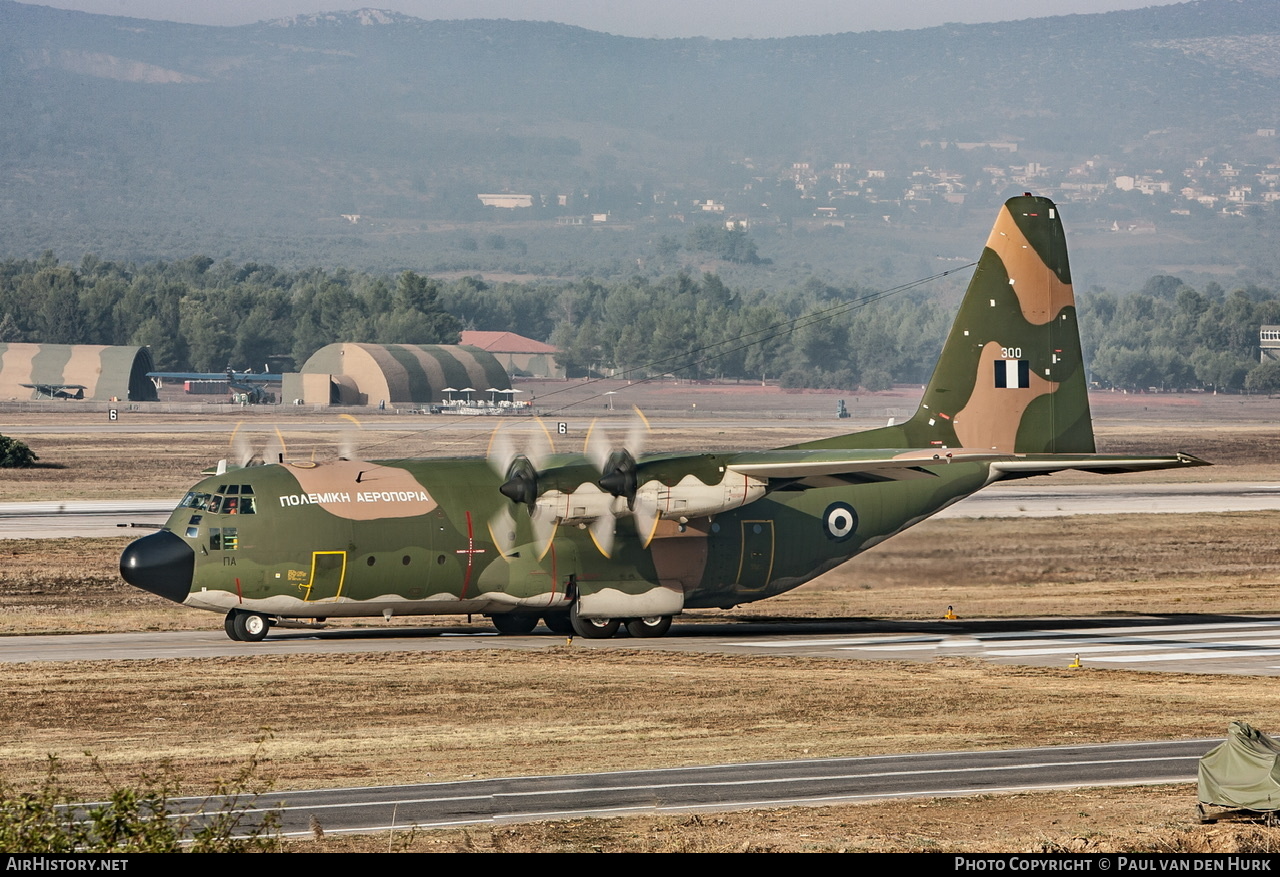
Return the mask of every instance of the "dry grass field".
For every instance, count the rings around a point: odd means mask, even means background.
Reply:
[[[235,771],[265,735],[263,773],[281,789],[762,759],[1221,735],[1232,718],[1280,731],[1280,683],[1270,679],[1006,667],[953,659],[919,664],[671,654],[567,647],[551,636],[542,651],[355,655],[7,665],[0,681],[0,777],[23,784],[39,779],[48,753],[60,756],[64,780],[87,796],[104,786],[83,753],[92,752],[118,782],[169,758],[195,793]],[[727,612],[698,614],[721,621],[796,618],[936,618],[951,604],[964,617],[1274,612],[1280,592],[1276,513],[1215,515],[1161,515],[927,522],[791,594]],[[1101,790],[689,816],[660,816],[290,842],[295,850],[1088,850],[1276,850],[1280,839],[1256,826],[1191,826],[1191,788]],[[48,466],[0,476],[0,500],[178,497],[227,447],[238,413],[198,418],[208,430],[178,435],[161,432],[165,418],[128,414],[161,425],[153,432],[95,434],[87,415],[7,415]],[[120,583],[114,564],[126,539],[0,541],[0,634],[219,628],[220,618],[166,604]],[[1188,451],[1221,465],[1187,473],[1199,480],[1279,480],[1266,463],[1280,447],[1280,402],[1220,397],[1107,397],[1094,401],[1101,451],[1139,453]],[[751,430],[671,427],[656,428],[651,448],[768,447],[843,431],[843,425],[777,419]],[[371,456],[482,453],[488,435],[426,420],[405,431],[360,433],[357,448]],[[246,427],[263,437],[278,420],[294,455],[333,453],[332,415],[270,417],[255,412]],[[834,399],[776,394],[769,405],[832,407]],[[667,390],[661,396],[674,415],[701,389]],[[740,416],[760,399],[723,404],[724,416]],[[700,416],[712,416],[717,404],[695,395]]]
[[[771,759],[1208,736],[1237,716],[1273,729],[1280,720],[1280,687],[1245,678],[1006,667],[959,659],[907,663],[737,657],[573,648],[553,639],[542,652],[391,653],[360,655],[10,665],[0,680],[0,774],[20,785],[40,778],[49,752],[60,756],[62,780],[88,797],[103,791],[104,779],[84,752],[95,754],[109,780],[122,783],[169,760],[186,779],[184,791],[197,792],[234,773],[261,747],[260,775],[279,788],[346,786]],[[811,809],[804,808],[696,817],[666,816],[416,834],[399,840],[413,849],[740,849],[1018,850],[1229,849],[1257,834],[1252,826],[1193,827],[1194,791],[1179,787],[1159,790],[1100,790]],[[397,840],[384,836],[361,840],[329,838],[325,849],[384,849]]]

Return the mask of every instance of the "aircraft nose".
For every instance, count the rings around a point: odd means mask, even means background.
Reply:
[[[195,553],[181,538],[169,531],[159,531],[134,541],[125,548],[120,560],[120,572],[125,581],[134,586],[178,603],[183,602],[189,594],[194,571]]]

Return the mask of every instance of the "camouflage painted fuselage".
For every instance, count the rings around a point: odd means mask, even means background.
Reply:
[[[200,482],[160,532],[126,548],[120,567],[127,581],[178,602],[239,617],[314,618],[367,615],[468,613],[535,616],[573,608],[574,630],[594,632],[579,620],[666,620],[688,608],[729,607],[773,596],[802,584],[994,481],[1070,469],[1104,473],[1198,466],[1196,458],[1105,456],[1095,452],[1065,237],[1053,202],[1028,195],[1008,200],[1000,212],[916,415],[899,425],[760,452],[626,456],[627,467],[605,474],[584,456],[560,456],[499,476],[485,460],[295,462],[233,471]]]
[[[497,493],[500,480],[482,459],[379,464],[362,462],[284,464],[236,470],[201,481],[189,495],[200,507],[180,506],[166,526],[184,540],[196,556],[187,606],[222,612],[238,608],[276,616],[306,618],[350,616],[528,612],[566,609],[575,592],[640,597],[627,611],[643,615],[651,591],[654,609],[726,607],[770,597],[798,586],[986,484],[987,465],[959,463],[938,467],[938,477],[774,493],[740,508],[680,523],[663,519],[646,549],[630,518],[621,518],[611,557],[602,556],[584,529],[561,526],[543,554],[526,520],[517,517],[517,548],[504,557],[487,526],[504,497]],[[709,482],[728,457],[683,457],[683,471],[702,467]],[[233,513],[215,512],[232,495],[241,497]],[[251,501],[253,514],[242,513],[245,501]]]

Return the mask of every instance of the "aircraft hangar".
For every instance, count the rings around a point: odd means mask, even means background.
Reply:
[[[157,399],[156,388],[146,375],[155,368],[149,348],[133,346],[75,345],[31,343],[0,343],[0,400],[19,401],[54,398],[131,401],[153,401]]]
[[[489,389],[510,390],[510,379],[503,365],[491,354],[476,347],[453,345],[418,345],[335,343],[321,348],[308,359],[299,373],[285,374],[282,387],[282,399],[287,402],[297,400],[307,404],[332,404],[366,406],[384,403],[395,406],[428,404],[447,400],[446,390],[471,389],[480,399]]]

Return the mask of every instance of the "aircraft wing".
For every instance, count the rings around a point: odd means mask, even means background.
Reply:
[[[932,448],[928,449],[830,450],[809,450],[789,449],[743,453],[734,456],[726,469],[740,474],[770,481],[784,480],[794,489],[873,481],[924,479],[938,477],[929,468],[959,463],[988,462],[1014,459],[1012,455],[991,450],[956,448],[949,449]]]
[[[932,469],[956,463],[986,463],[1004,479],[1027,477],[1071,469],[1099,474],[1107,474],[1193,467],[1211,464],[1189,454],[1160,457],[1084,454],[1012,454],[989,450],[965,448],[931,449],[831,450],[812,451],[790,450],[751,452],[736,455],[726,468],[730,471],[771,482],[784,481],[786,489],[802,489],[860,482],[925,479],[938,476]]]
[[[146,376],[153,379],[178,380],[226,381],[230,378],[226,372],[211,373],[191,372],[148,372]],[[253,383],[282,383],[282,375],[277,373],[234,373],[234,380],[238,382]]]

